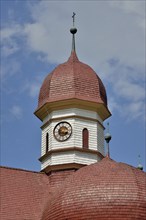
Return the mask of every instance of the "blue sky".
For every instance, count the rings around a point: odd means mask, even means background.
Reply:
[[[83,62],[88,64],[96,71],[106,87],[109,106],[113,116],[103,124],[110,122],[110,132],[112,136],[110,147],[111,156],[114,160],[127,163],[134,166],[138,165],[138,155],[141,154],[141,162],[144,167],[146,163],[145,152],[145,84],[145,1],[53,1],[1,0],[1,165],[32,170],[40,170],[40,163],[38,159],[40,156],[41,132],[40,127],[42,122],[33,115],[33,113],[37,107],[39,89],[44,78],[53,68],[67,60],[70,54],[71,48],[71,34],[68,32],[72,25],[72,12],[76,11],[76,25],[78,32],[76,35],[76,48],[79,59]]]

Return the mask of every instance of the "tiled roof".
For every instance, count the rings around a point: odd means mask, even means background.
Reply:
[[[51,173],[49,177],[45,173],[27,171],[18,169],[8,168],[2,167],[0,171],[1,177],[1,208],[0,219],[5,220],[91,220],[115,220],[146,220],[146,174],[138,169],[122,163],[118,163],[108,158],[104,158],[102,161],[82,168],[77,171],[72,170],[56,172]]]
[[[1,194],[0,192],[1,200],[0,198],[1,204],[0,203],[1,208],[0,219],[3,220],[40,220],[44,208],[50,192],[49,179],[49,177],[45,174],[41,173],[33,172],[17,169],[8,168],[2,167],[0,170],[0,178]]]
[[[40,90],[38,106],[38,110],[41,107],[46,103],[63,100],[74,98],[80,99],[82,100],[91,101],[97,103],[102,103],[106,105],[107,107],[107,101],[106,92],[103,84],[101,80],[97,75],[93,69],[89,66],[79,61],[75,52],[76,51],[73,51],[67,62],[63,63],[56,67],[45,79]]]
[[[104,158],[102,161],[82,168],[74,173],[72,176],[67,179],[65,185],[58,190],[55,195],[53,195],[49,198],[47,206],[42,218],[42,220],[97,220],[103,220],[142,220],[146,220],[146,174],[138,169],[123,163],[118,163],[108,158]]]
[[[12,168],[4,167],[0,167],[0,208],[1,206],[0,219],[3,220],[40,220],[49,198],[51,193],[54,195],[56,191],[62,184],[65,180],[67,178],[75,171],[73,170],[69,170],[57,172],[50,173],[49,177],[44,173],[24,170]]]

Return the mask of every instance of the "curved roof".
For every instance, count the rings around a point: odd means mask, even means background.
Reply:
[[[89,66],[79,61],[78,59],[75,51],[72,51],[71,55],[68,60],[68,61],[58,66],[49,74],[48,74],[43,83],[40,90],[39,97],[38,105],[38,109],[42,107],[44,104],[52,102],[70,99],[75,98],[82,100],[90,101],[92,102],[105,104],[106,107],[107,105],[107,98],[105,88],[101,80],[97,75],[93,69]]]
[[[0,219],[5,220],[18,220],[22,219],[29,220],[31,219],[36,220],[41,219],[41,217],[51,189],[49,178],[46,174],[43,173],[24,170],[5,167],[0,167],[0,200],[1,210],[0,215]]]
[[[114,219],[119,220],[129,220],[133,219],[138,220],[142,220],[146,219],[146,176],[144,172],[123,163],[118,163],[108,158],[104,158],[102,161],[82,168],[74,173],[60,189],[53,195],[49,199],[45,210],[43,215],[42,220],[62,220],[67,219],[72,220],[84,219],[92,220],[96,219],[105,220],[105,219],[112,220]]]

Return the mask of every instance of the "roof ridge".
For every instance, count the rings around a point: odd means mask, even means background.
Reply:
[[[0,166],[0,168],[2,168],[7,169],[20,171],[33,173],[42,174],[46,174],[44,172],[36,171],[27,170],[20,168],[16,168],[3,166]]]

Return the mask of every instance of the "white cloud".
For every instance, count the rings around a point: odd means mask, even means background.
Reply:
[[[144,103],[142,101],[138,101],[136,102],[128,103],[121,106],[120,110],[119,108],[121,114],[125,119],[126,117],[126,121],[137,120],[138,118],[138,121],[141,117],[144,121],[145,114],[144,113],[144,105],[143,107]]]
[[[137,23],[141,28],[145,28],[145,2],[143,1],[135,1],[127,0],[125,1],[110,1],[110,4],[111,6],[119,8],[119,9],[125,11],[123,12],[134,14],[134,17],[136,14]]]
[[[114,105],[117,108],[113,108],[113,111],[117,111],[128,120],[142,119],[142,121],[144,117],[145,99],[145,87],[144,83],[145,77],[143,71],[141,74],[141,70],[137,69],[131,68],[130,69],[118,63],[117,62],[117,66],[113,66],[109,75],[107,79],[108,83],[110,83],[113,91],[109,91],[109,97],[113,96],[114,100]]]
[[[17,119],[21,119],[23,115],[23,112],[20,106],[15,105],[13,106],[12,107],[10,110],[11,115]]]
[[[145,92],[144,88],[137,84],[132,83],[127,81],[119,80],[119,81],[115,83],[115,92],[116,92],[122,97],[126,98],[127,100],[131,100],[136,101],[141,100],[145,98]]]
[[[2,82],[11,77],[19,72],[20,72],[21,67],[19,62],[15,60],[11,59],[8,63],[6,62],[2,63],[1,68],[1,69],[0,73]]]
[[[2,28],[0,35],[1,33],[1,55],[5,57],[9,57],[8,56],[13,54],[19,50],[20,49],[20,45],[18,43],[16,38],[21,35],[23,34],[23,30],[21,26],[17,24],[13,24],[11,25],[10,23],[10,26]]]
[[[125,15],[119,8],[115,9],[105,2],[91,2],[93,3],[85,2],[67,2],[55,3],[44,1],[42,1],[32,7],[31,11],[33,16],[34,22],[30,24],[25,24],[25,32],[27,35],[27,41],[30,48],[35,51],[45,53],[49,62],[55,62],[59,63],[64,61],[70,52],[71,44],[71,35],[69,34],[69,30],[72,24],[71,17],[73,8],[77,14],[76,25],[78,28],[78,32],[76,35],[77,49],[79,57],[82,60],[88,63],[96,69],[101,67],[99,66],[111,57],[117,57],[122,63],[139,66],[144,64],[144,48],[143,46],[145,42],[144,31],[140,29],[137,23],[137,17],[140,14],[139,8],[133,6],[135,11],[137,10],[137,16],[134,16],[130,14]],[[143,16],[145,11],[140,11]],[[142,5],[144,4],[138,3],[136,4],[144,6]]]
[[[118,104],[114,98],[113,97],[109,97],[108,102],[108,106],[110,111],[112,112],[117,111],[118,107],[119,108]]]
[[[38,96],[42,81],[41,77],[36,77],[36,78],[32,80],[34,81],[29,81],[25,82],[23,88],[22,86],[21,92],[26,93],[26,91],[28,95],[32,98],[36,97]]]
[[[5,27],[2,28],[0,33],[1,35],[1,39],[2,41],[6,39],[9,39],[15,35],[17,35],[21,33],[22,29],[22,27],[18,24],[9,24],[9,26]]]
[[[71,17],[73,8],[77,13],[76,25],[78,28],[78,32],[76,37],[77,45],[77,49],[79,52],[80,56],[85,62],[89,62],[94,68],[99,68],[102,63],[112,57],[117,57],[122,62],[132,65],[140,65],[144,63],[144,50],[143,46],[145,42],[144,33],[137,25],[137,16],[144,18],[144,2],[139,2],[135,3],[131,2],[123,3],[120,1],[114,3],[100,2],[72,2],[74,1],[66,2],[64,1],[60,3],[56,2],[41,1],[29,8],[33,18],[33,22],[24,24],[23,26],[16,24],[2,30],[2,38],[9,38],[16,35],[22,35],[26,38],[28,46],[32,51],[45,53],[49,62],[63,62],[70,52],[71,44],[71,34],[68,32],[72,24]],[[134,16],[130,14],[124,15],[120,7],[128,8],[127,11],[133,11],[138,15]],[[116,9],[112,5],[118,6]]]
[[[20,72],[21,71],[21,67],[19,62],[15,60],[12,59],[8,62],[10,63],[3,63],[1,66],[1,77],[2,81],[4,81],[10,77]]]
[[[41,84],[36,82],[37,83],[31,83],[29,87],[29,93],[31,97],[35,97],[38,96]]]
[[[111,6],[116,7],[123,10],[128,13],[134,13],[140,16],[144,15],[143,14],[144,8],[144,1],[138,2],[140,1],[135,1],[127,0],[125,1],[109,1],[110,5],[113,5]]]
[[[1,52],[3,55],[3,56],[8,57],[8,56],[13,54],[19,50],[20,49],[17,43],[11,39],[10,39],[6,42],[4,42],[6,43],[2,45]]]

